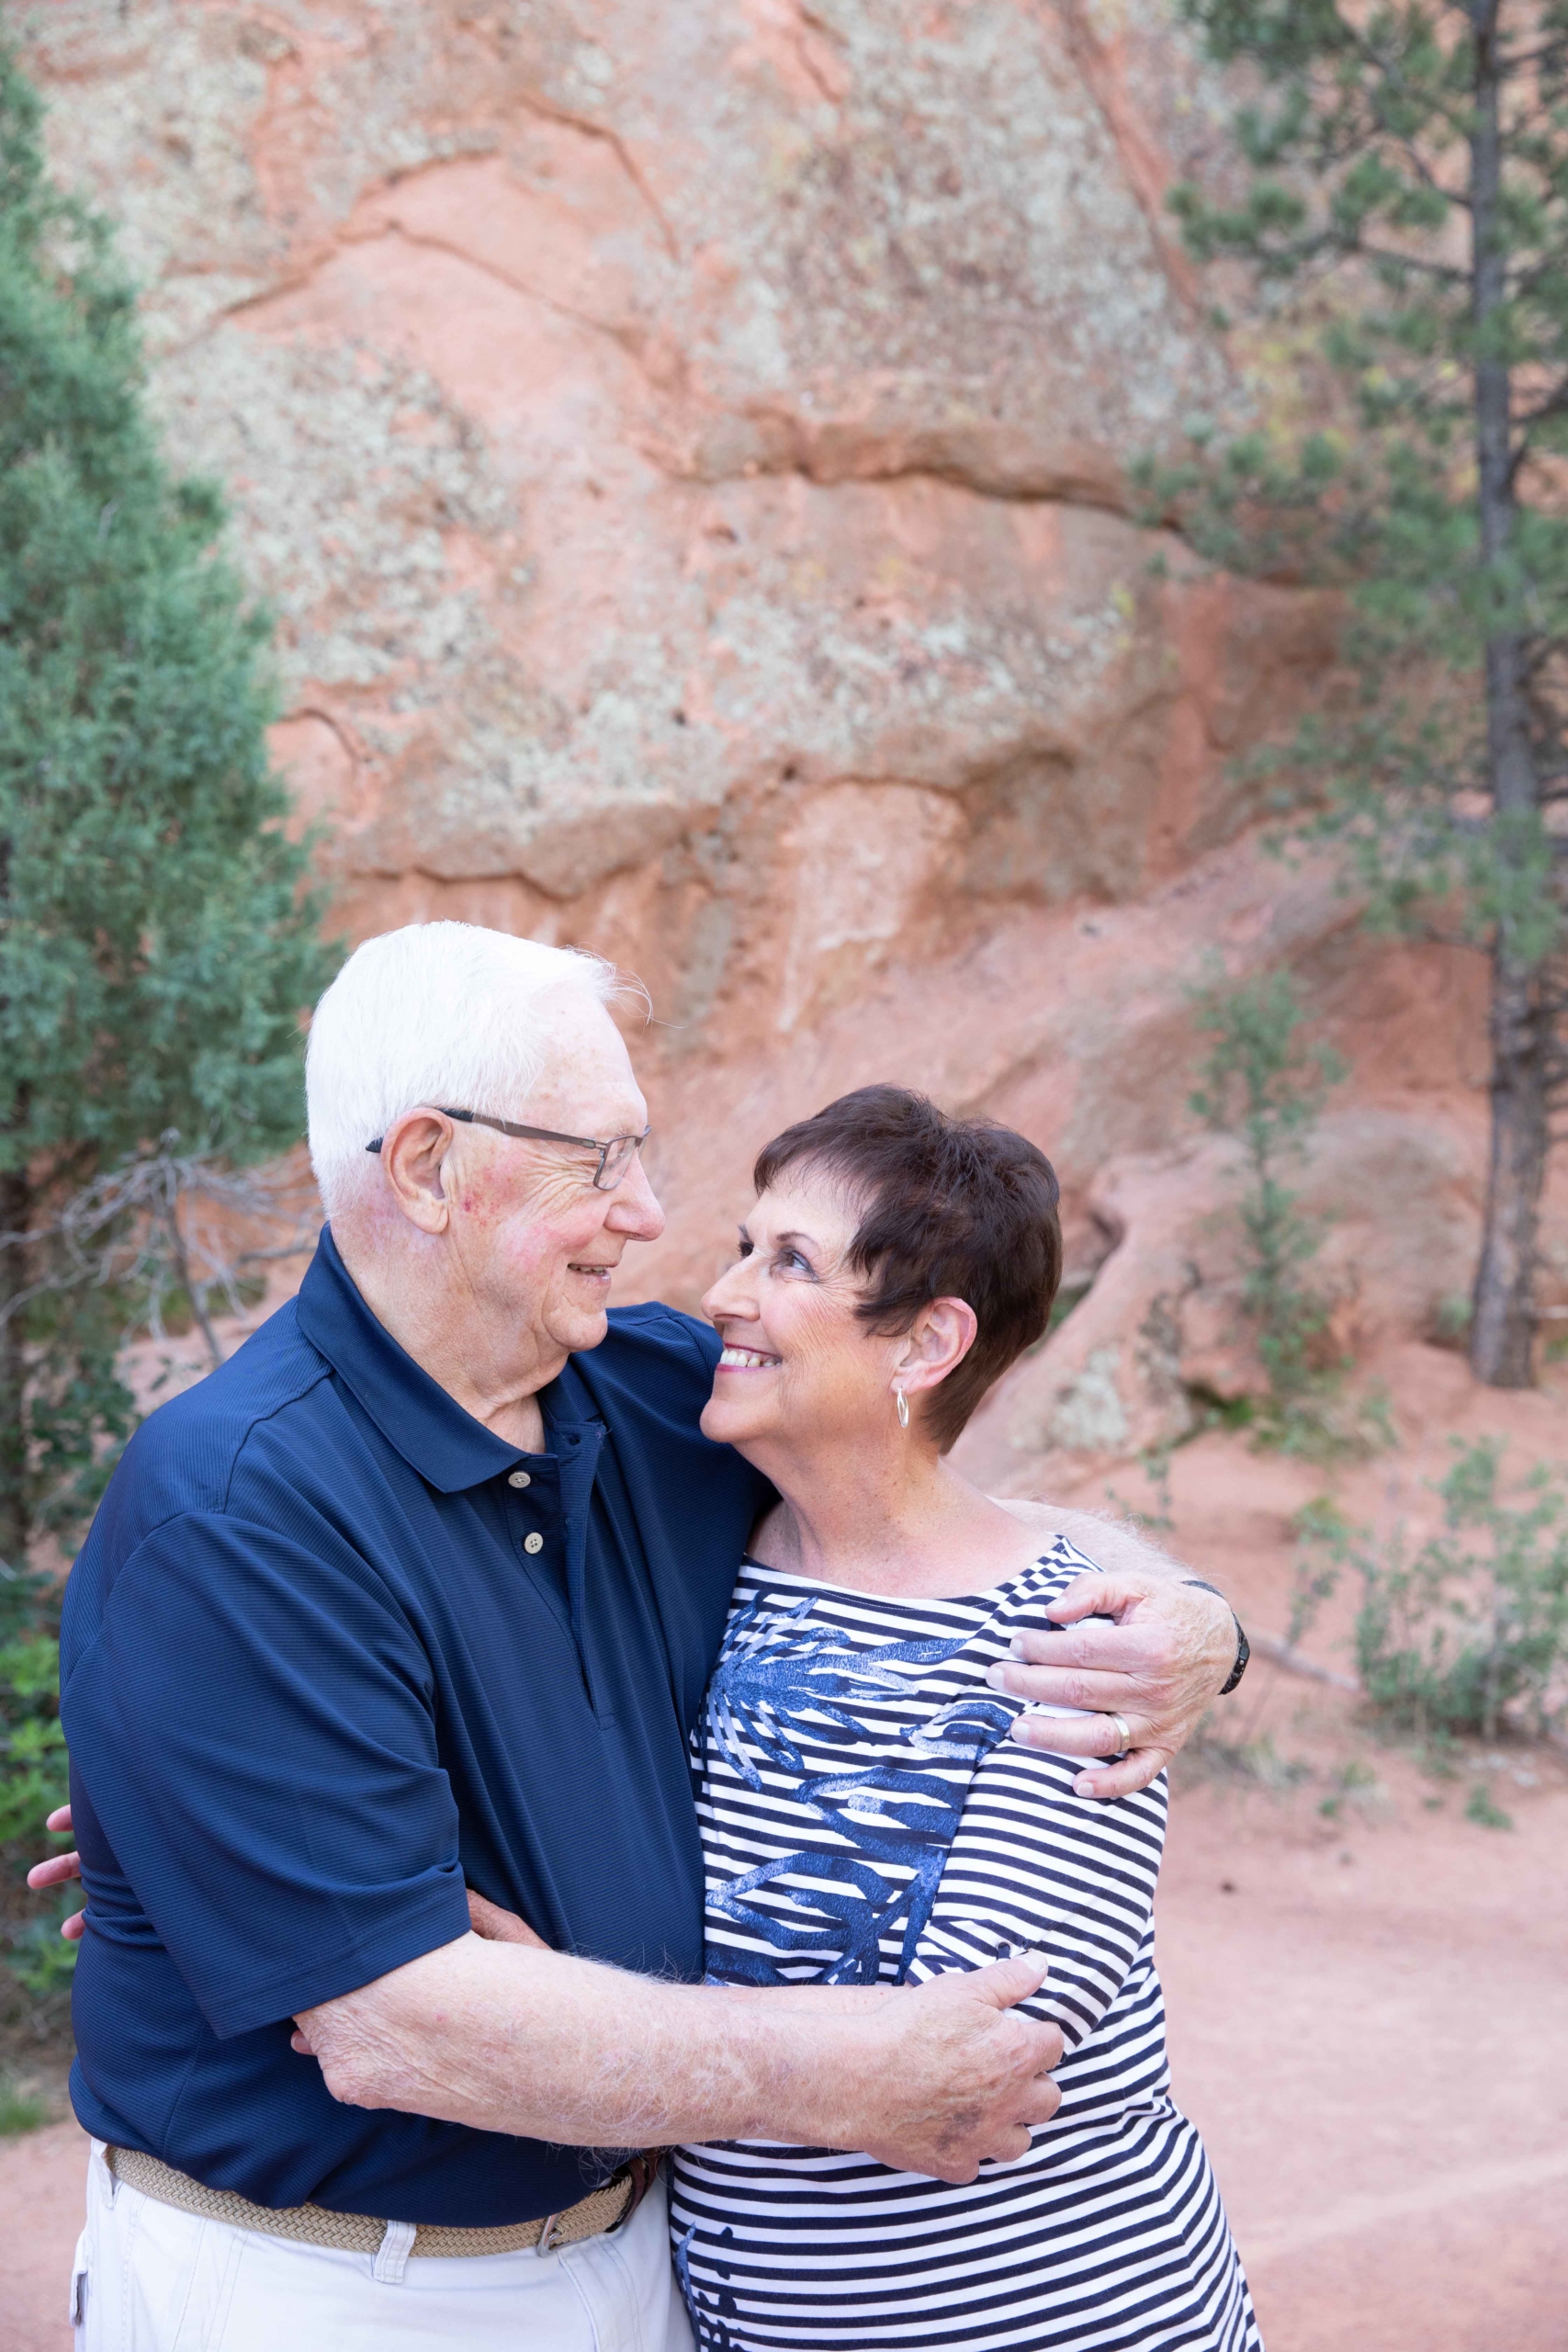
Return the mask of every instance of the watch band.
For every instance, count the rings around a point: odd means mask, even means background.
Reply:
[[[1190,1577],[1181,1580],[1186,1586],[1209,1591],[1230,1606],[1237,1638],[1237,1647],[1235,1659],[1229,1676],[1220,1688],[1219,1696],[1230,1695],[1237,1688],[1246,1671],[1250,1657],[1250,1647],[1247,1634],[1234,1608],[1222,1591],[1205,1579]]]

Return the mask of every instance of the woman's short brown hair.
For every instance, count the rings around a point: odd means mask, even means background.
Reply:
[[[855,1310],[874,1330],[891,1337],[909,1329],[922,1307],[942,1295],[963,1298],[975,1310],[978,1328],[973,1347],[924,1401],[924,1419],[942,1452],[949,1451],[987,1390],[1021,1351],[1043,1334],[1062,1273],[1058,1181],[1047,1158],[1024,1136],[990,1120],[951,1118],[922,1095],[887,1084],[857,1089],[778,1135],[758,1156],[753,1173],[759,1194],[775,1185],[785,1170],[805,1162],[839,1181],[862,1207],[850,1261],[869,1279],[868,1295]]]

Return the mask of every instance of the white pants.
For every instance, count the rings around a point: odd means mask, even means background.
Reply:
[[[279,2239],[185,2213],[115,2180],[96,2142],[89,2168],[86,2224],[76,2252],[71,2309],[76,2352],[445,2352],[469,2344],[508,2352],[692,2352],[693,2338],[670,2260],[667,2188],[660,2180],[621,2231],[541,2256],[534,2251],[471,2257],[408,2257],[396,2224],[375,2257]]]

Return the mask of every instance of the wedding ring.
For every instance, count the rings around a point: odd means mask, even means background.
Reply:
[[[1130,1727],[1124,1717],[1118,1713],[1112,1713],[1110,1718],[1120,1737],[1119,1754],[1125,1754],[1132,1747],[1132,1736]]]

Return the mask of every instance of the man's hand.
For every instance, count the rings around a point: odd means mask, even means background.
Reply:
[[[893,2169],[928,2175],[959,2185],[972,2182],[983,2160],[1015,2161],[1029,2150],[1032,2127],[1051,2120],[1062,2097],[1048,2070],[1060,2064],[1064,2044],[1060,2028],[1024,2017],[1012,2006],[1039,1989],[1048,1972],[1043,1955],[1032,1952],[975,1971],[951,1971],[917,1988],[886,1988],[863,2065],[846,2086],[852,2101],[840,2124],[831,2125],[818,2144],[861,2149]],[[807,1987],[818,2001],[832,1995]]]
[[[977,1973],[953,1972],[888,2005],[875,2023],[886,2030],[867,2052],[866,2081],[892,2091],[885,2126],[874,2114],[862,2129],[866,2152],[896,2169],[925,2173],[959,2182],[971,2180],[986,2156],[1010,2160],[1025,2154],[1031,2142],[1027,2123],[1049,2120],[1061,2097],[1047,2070],[1060,2063],[1064,2041],[1058,2028],[1032,2029],[1030,2020],[1013,2016],[1011,2005],[1038,1990],[1046,1972],[1042,1955],[1029,1954]],[[521,1917],[468,1889],[471,1928],[482,1939],[548,1949]],[[769,2007],[796,1997],[803,2015],[820,2014],[831,1989],[807,1985],[768,1989]],[[1018,2122],[997,2122],[992,2090],[1004,2102],[1016,2094]],[[850,1994],[852,2010],[872,2024],[863,1991]],[[928,2105],[919,2108],[920,2085],[929,2079]],[[894,2047],[885,2052],[880,2043],[889,2036]]]
[[[1129,1530],[1090,1515],[1010,1503],[1008,1507],[1105,1560],[1108,1572],[1080,1577],[1045,1612],[1064,1633],[1025,1632],[1013,1640],[1014,1661],[991,1668],[992,1687],[1036,1703],[1095,1711],[1086,1717],[1019,1717],[1010,1735],[1021,1743],[1061,1753],[1121,1760],[1082,1773],[1073,1785],[1081,1796],[1119,1797],[1149,1784],[1190,1737],[1235,1664],[1235,1623],[1229,1606],[1219,1595],[1180,1581],[1184,1570]],[[1125,1744],[1111,1716],[1120,1714],[1130,1736]]]
[[[73,1850],[51,1858],[32,1867],[26,1875],[28,1888],[39,1891],[81,1879],[80,1854]],[[53,1810],[46,1818],[45,1828],[51,1833],[69,1834],[73,1827],[71,1806],[67,1805]],[[85,1931],[85,1909],[62,1920],[60,1932],[67,1941],[79,1940]]]
[[[673,1985],[519,1942],[513,1926],[501,1941],[468,1933],[358,1990],[300,2014],[295,2046],[320,2063],[329,2092],[344,2104],[419,2113],[486,2130],[586,2146],[653,2146],[684,2141],[761,2139],[873,2153],[892,2165],[964,2183],[987,2157],[1016,2158],[1027,2147],[1029,2129],[1054,2115],[1060,2097],[1049,2075],[1064,2049],[1059,2028],[1019,2014],[1014,2006],[1040,1988],[1046,1967],[1037,1953],[914,1988],[718,1988]]]

